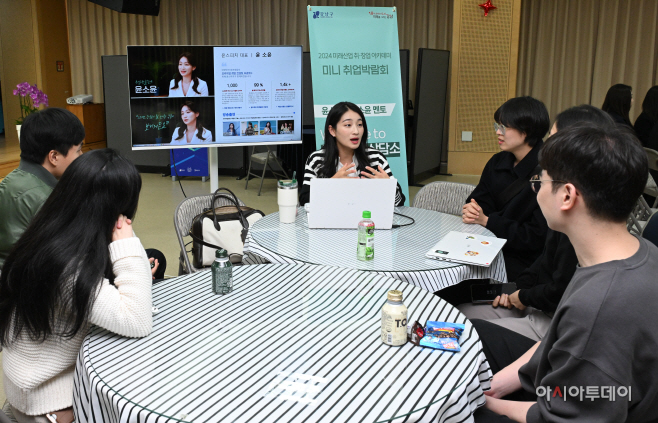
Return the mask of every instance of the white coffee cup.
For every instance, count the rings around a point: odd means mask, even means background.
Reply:
[[[294,223],[296,218],[298,199],[298,190],[297,181],[287,180],[278,181],[277,199],[279,207],[279,215],[281,223]]]

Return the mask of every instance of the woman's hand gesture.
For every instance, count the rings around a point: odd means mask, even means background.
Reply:
[[[112,242],[122,239],[133,237],[133,232],[131,224],[131,219],[128,218],[122,215],[120,215],[116,223],[112,233]]]
[[[361,174],[361,178],[380,179],[389,179],[389,175],[385,172],[381,166],[379,166],[375,169],[367,165],[366,170],[371,173],[363,172]]]
[[[355,164],[353,163],[348,163],[339,169],[338,172],[331,178],[346,178],[350,177],[350,174],[354,174],[356,173]]]

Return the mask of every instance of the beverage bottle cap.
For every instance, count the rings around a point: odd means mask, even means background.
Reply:
[[[365,218],[369,218],[367,219],[371,218],[371,212],[369,211],[363,211],[362,217]]]
[[[390,301],[398,302],[402,302],[403,298],[403,294],[402,291],[396,290],[390,290],[387,295],[387,299]]]
[[[228,255],[226,250],[224,249],[217,249],[215,255],[216,253],[216,258],[228,258]]]

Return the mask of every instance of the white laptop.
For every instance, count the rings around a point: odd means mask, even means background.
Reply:
[[[394,177],[389,179],[327,178],[315,178],[310,180],[310,200],[308,210],[308,224],[310,228],[357,229],[358,222],[363,220],[362,213],[367,210],[371,212],[371,218],[375,223],[376,229],[392,229],[397,181]]]
[[[488,267],[506,243],[506,239],[453,231],[451,231],[433,247],[425,256],[429,258],[464,264]]]

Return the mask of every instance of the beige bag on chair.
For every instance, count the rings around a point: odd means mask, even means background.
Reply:
[[[225,188],[219,188],[214,194],[210,207],[194,218],[190,231],[193,242],[192,254],[194,267],[199,268],[210,266],[215,259],[215,251],[220,248],[227,250],[231,262],[238,263],[242,260],[244,242],[250,226],[265,215],[262,212],[246,206],[240,206],[236,196],[229,190]],[[215,208],[214,204],[219,195],[231,201],[234,205],[224,206]],[[223,190],[227,191],[230,195],[218,193]]]

